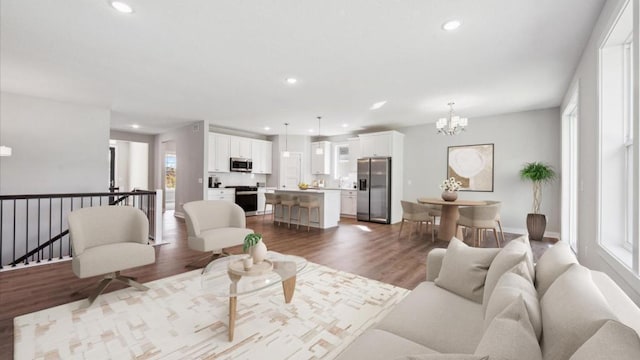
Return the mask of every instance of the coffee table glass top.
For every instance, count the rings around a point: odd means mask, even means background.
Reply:
[[[271,251],[267,251],[266,259],[273,263],[273,270],[265,274],[254,276],[243,276],[239,277],[229,274],[229,263],[234,262],[241,261],[249,255],[233,255],[217,259],[209,263],[204,269],[201,276],[202,288],[216,296],[223,297],[232,297],[254,292],[284,281],[294,277],[304,269],[307,265],[307,260],[301,257],[292,255],[287,255]],[[232,281],[235,277],[236,282]]]

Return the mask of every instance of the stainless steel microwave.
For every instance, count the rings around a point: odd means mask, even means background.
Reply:
[[[241,158],[230,158],[230,171],[235,172],[251,172],[252,170],[252,161],[251,159]]]

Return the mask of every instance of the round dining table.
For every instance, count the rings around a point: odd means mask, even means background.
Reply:
[[[440,222],[438,230],[437,239],[444,241],[450,241],[453,236],[458,236],[459,240],[463,240],[462,234],[456,234],[456,224],[459,216],[458,209],[459,206],[476,206],[487,205],[486,201],[459,200],[451,201],[447,201],[436,198],[417,198],[418,203],[436,205],[442,205]]]

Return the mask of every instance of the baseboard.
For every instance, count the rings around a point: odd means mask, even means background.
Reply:
[[[181,218],[179,219],[184,219],[184,214],[182,212],[174,211],[174,217]]]
[[[507,233],[520,234],[524,235],[528,234],[528,233],[527,229],[523,228],[516,228],[504,227],[503,230]],[[557,232],[545,231],[544,236],[545,237],[551,238],[560,239],[560,233]]]

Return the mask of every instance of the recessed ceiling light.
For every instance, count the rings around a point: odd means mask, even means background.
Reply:
[[[290,78],[292,77],[286,79],[286,81],[287,83],[292,85],[297,83],[297,79],[295,78]]]
[[[269,131],[270,129],[271,128],[267,126],[265,127],[264,128],[265,131]]]
[[[347,123],[345,123],[341,125],[343,126],[341,127],[345,128],[349,126]]]
[[[383,101],[377,102],[372,105],[370,109],[372,110],[376,110],[379,109],[386,104],[387,101],[385,100]]]
[[[452,31],[460,27],[462,23],[461,22],[460,20],[449,20],[442,25],[442,29],[446,31]]]
[[[131,6],[121,1],[110,1],[110,5],[119,12],[128,14],[133,13],[133,10]]]
[[[135,129],[141,128],[140,127],[140,125],[136,124],[132,124],[131,127]]]
[[[314,129],[309,129],[308,131],[311,133],[315,132],[314,131]]]

